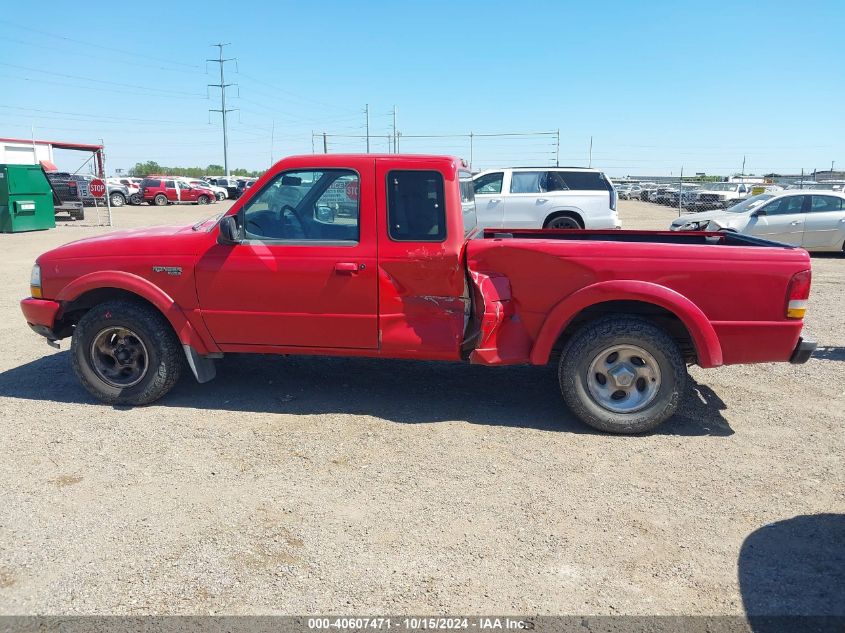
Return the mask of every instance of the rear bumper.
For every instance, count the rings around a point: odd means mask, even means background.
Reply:
[[[802,364],[807,362],[817,347],[817,343],[815,341],[802,338],[799,338],[798,342],[790,358],[790,363],[795,364]]]
[[[28,325],[38,334],[50,340],[56,340],[59,338],[54,332],[56,317],[61,307],[59,303],[54,301],[31,298],[28,298],[21,301],[21,308]]]

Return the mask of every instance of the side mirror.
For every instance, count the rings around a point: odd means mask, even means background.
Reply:
[[[315,214],[315,220],[324,223],[335,223],[335,211],[332,207],[328,206],[321,205],[317,206]]]
[[[234,245],[240,242],[240,232],[235,217],[230,215],[225,217],[220,221],[219,229],[218,244]]]

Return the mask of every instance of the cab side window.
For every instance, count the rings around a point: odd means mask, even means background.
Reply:
[[[413,171],[396,170],[388,172],[387,181],[388,225],[390,238],[397,241],[440,242],[446,239],[446,221],[443,175],[435,171]]]
[[[316,241],[357,243],[359,236],[359,181],[357,173],[343,169],[327,169],[323,170],[304,170],[279,174],[248,202],[243,211],[243,218],[246,238],[265,241],[288,241],[301,242]]]

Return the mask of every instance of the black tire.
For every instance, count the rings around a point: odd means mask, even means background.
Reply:
[[[579,229],[583,228],[582,224],[577,218],[567,214],[558,214],[547,218],[543,228],[570,229]]]
[[[216,198],[218,201],[222,201],[227,198],[226,194],[225,194],[221,192],[217,192],[216,194]]]
[[[125,205],[127,201],[126,197],[122,193],[118,192],[114,192],[109,195],[109,201],[111,207],[121,207]]]
[[[181,345],[168,321],[155,309],[142,303],[124,300],[115,300],[96,305],[82,317],[74,330],[71,346],[71,354],[73,370],[84,388],[94,397],[107,404],[133,405],[144,405],[154,402],[169,392],[179,379],[184,366],[184,355]],[[124,387],[116,386],[107,382],[98,370],[93,345],[101,333],[113,327],[129,330],[145,349],[144,373],[136,384]]]
[[[158,194],[153,198],[153,203],[157,206],[165,206],[169,203],[167,197],[163,194]]]
[[[206,195],[200,195],[197,199],[197,204],[202,205],[206,205],[210,203],[210,198]]]
[[[142,196],[138,193],[137,193],[130,195],[129,201],[131,205],[141,205],[144,201]]]
[[[687,378],[687,372],[684,360],[675,342],[665,331],[643,319],[624,316],[609,316],[585,325],[568,340],[562,352],[559,367],[559,383],[566,404],[577,417],[590,426],[602,431],[621,434],[636,434],[651,431],[675,413],[685,389]],[[615,345],[630,345],[638,347],[650,354],[660,369],[660,381],[653,399],[647,402],[644,407],[628,413],[620,413],[604,407],[592,394],[588,385],[588,375],[593,360],[601,357],[601,352]]]
[[[84,209],[80,209],[77,211],[70,211],[69,214],[71,219],[74,220],[84,220]]]

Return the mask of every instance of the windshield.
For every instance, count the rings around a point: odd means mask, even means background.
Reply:
[[[739,203],[728,208],[727,211],[734,213],[748,212],[760,206],[761,204],[774,197],[774,194],[768,193],[764,193],[749,198]]]

